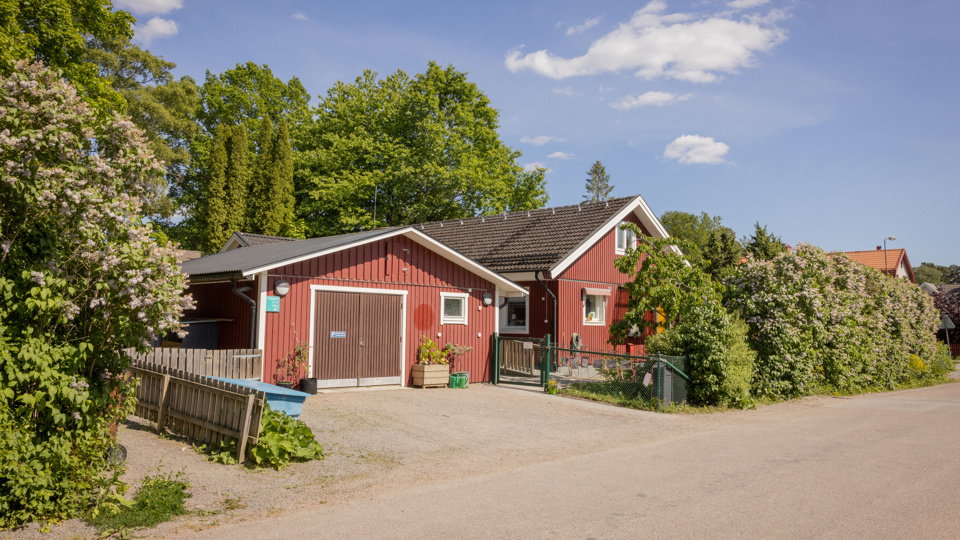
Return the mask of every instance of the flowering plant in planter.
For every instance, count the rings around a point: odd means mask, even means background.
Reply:
[[[429,338],[422,336],[417,351],[418,364],[429,365],[449,365],[449,360],[448,355],[446,351],[439,348],[437,344]]]
[[[299,380],[299,375],[306,366],[308,362],[308,353],[309,347],[305,344],[298,341],[294,348],[278,359],[275,371],[275,377],[278,386],[290,388]]]

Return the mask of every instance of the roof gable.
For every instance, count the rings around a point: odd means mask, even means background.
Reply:
[[[297,239],[285,237],[265,235],[235,231],[220,250],[220,253],[243,247],[247,247],[286,242],[296,241]]]
[[[248,278],[258,273],[376,241],[399,235],[403,235],[444,257],[508,291],[526,293],[526,289],[483,266],[412,227],[394,227],[356,233],[302,240],[293,240],[231,250],[188,261],[181,264],[181,270],[195,283],[222,281],[231,279]]]
[[[666,231],[640,196],[611,199],[607,201],[525,211],[513,212],[475,218],[418,224],[414,227],[496,272],[514,272],[549,270],[553,276],[558,275],[580,255],[617,225],[632,211],[644,226],[655,237],[667,237]]]
[[[843,252],[847,257],[854,261],[879,270],[884,273],[896,276],[899,268],[903,265],[906,269],[910,282],[915,282],[915,278],[913,270],[904,248],[886,250],[881,249],[875,250],[851,251]]]

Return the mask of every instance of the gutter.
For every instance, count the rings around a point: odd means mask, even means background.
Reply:
[[[552,328],[553,342],[558,343],[557,329],[558,319],[557,321],[558,306],[558,302],[556,297],[552,291],[541,281],[540,275],[543,270],[536,270],[534,274],[535,279],[537,282],[547,293],[553,299]]]
[[[237,279],[233,278],[231,281],[231,288],[232,292],[250,304],[250,324],[249,347],[251,349],[256,349],[256,341],[257,305],[256,301],[250,298],[237,289]]]

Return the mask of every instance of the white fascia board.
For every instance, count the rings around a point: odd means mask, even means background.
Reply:
[[[470,259],[427,235],[411,227],[399,231],[418,244],[430,250],[484,278],[507,291],[528,294],[528,290],[501,275]]]
[[[392,231],[388,231],[381,235],[367,238],[363,240],[305,254],[276,262],[260,267],[245,271],[244,277],[252,276],[260,272],[273,270],[273,269],[333,253],[349,249],[376,241],[385,239],[405,233],[407,229],[400,229]]]
[[[664,227],[646,204],[642,196],[637,195],[634,200],[624,206],[618,213],[613,216],[601,227],[581,243],[565,257],[549,269],[551,278],[557,278],[581,256],[598,242],[612,229],[617,226],[628,215],[633,212],[650,232],[653,237],[665,238],[669,236]]]

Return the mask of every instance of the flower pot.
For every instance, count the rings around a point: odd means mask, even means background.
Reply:
[[[413,386],[427,387],[429,386],[442,387],[447,385],[450,373],[450,367],[447,365],[433,364],[416,364],[412,366]]]
[[[293,383],[292,382],[284,381],[278,381],[275,385],[283,388],[292,389],[293,385]]]
[[[314,378],[302,378],[300,381],[300,390],[303,392],[308,393],[312,395],[316,395],[318,386],[317,383],[318,379]]]

